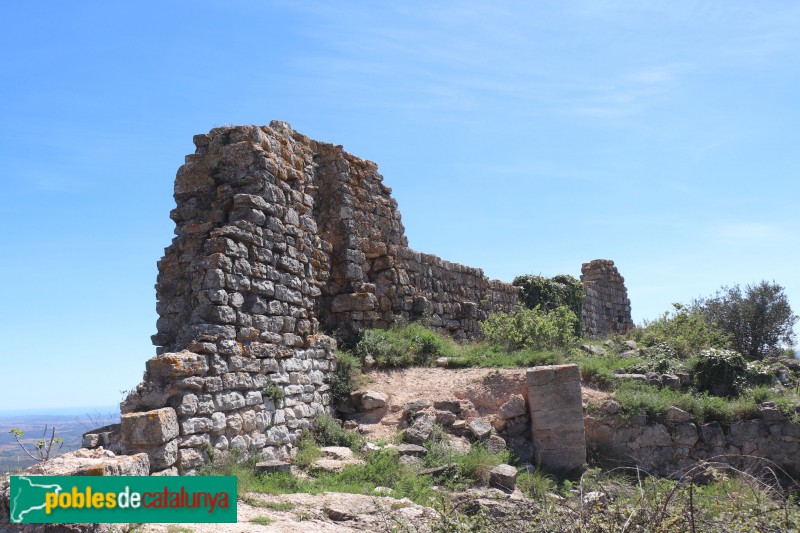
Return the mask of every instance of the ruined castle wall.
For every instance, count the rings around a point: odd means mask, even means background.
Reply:
[[[623,278],[611,260],[598,259],[583,264],[581,278],[585,291],[585,298],[582,310],[583,330],[585,336],[592,338],[604,337],[614,333],[623,334],[633,328],[633,323],[631,317],[631,308]]]
[[[195,137],[196,151],[177,172],[174,195],[177,207],[171,212],[176,235],[159,264],[157,287],[158,332],[152,338],[159,354],[148,362],[144,378],[122,404],[120,445],[125,453],[147,452],[153,471],[188,474],[208,459],[211,451],[259,449],[266,458],[285,458],[301,430],[309,426],[314,415],[330,410],[329,378],[334,367],[333,341],[322,332],[337,330],[350,337],[364,327],[388,326],[399,316],[429,316],[432,325],[462,338],[478,334],[477,322],[491,309],[505,309],[517,303],[517,287],[486,279],[482,272],[408,249],[397,205],[374,164],[345,153],[340,146],[319,143],[297,133],[284,123],[273,122],[270,127],[224,127]]]

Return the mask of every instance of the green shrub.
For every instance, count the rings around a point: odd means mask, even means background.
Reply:
[[[582,380],[593,383],[604,389],[612,388],[616,381],[616,376],[618,371],[625,373],[636,373],[643,367],[647,366],[647,361],[639,357],[623,357],[611,354],[601,356],[582,354],[573,355],[572,359],[579,365]]]
[[[553,350],[541,350],[526,348],[514,351],[507,351],[498,346],[484,343],[474,343],[467,345],[461,346],[455,357],[448,357],[447,366],[453,368],[481,367],[486,368],[527,368],[535,366],[559,364],[565,361],[563,351]]]
[[[534,472],[524,472],[517,477],[516,485],[527,497],[539,500],[544,499],[550,493],[554,493],[557,489],[557,484],[551,476],[545,473],[538,467]]]
[[[574,331],[577,317],[569,308],[562,306],[550,311],[545,311],[540,308],[528,309],[523,309],[510,313],[496,313],[489,316],[487,320],[481,323],[481,330],[486,337],[487,341],[508,351],[519,350],[525,348],[544,350],[559,348],[565,348],[575,341]]]
[[[307,430],[303,430],[298,438],[296,445],[298,451],[295,456],[293,462],[300,467],[307,468],[311,466],[315,461],[321,457],[321,452],[312,433]]]
[[[352,354],[346,351],[337,351],[336,354],[337,369],[332,373],[330,382],[331,394],[335,404],[345,401],[349,398],[353,389],[354,381],[361,373],[361,361]]]
[[[283,388],[279,385],[274,383],[269,383],[262,391],[262,396],[271,400],[275,403],[276,407],[281,403],[285,396],[285,392]]]
[[[414,365],[423,366],[429,366],[436,358],[447,356],[453,353],[456,345],[453,341],[418,323],[411,323],[398,326],[388,330],[376,329],[367,329],[361,332],[360,337],[355,347],[355,353],[363,361],[368,355],[373,357],[379,367],[406,367]]]
[[[542,276],[529,275],[518,276],[513,280],[512,285],[520,287],[523,304],[529,309],[533,309],[537,307],[546,311],[550,311],[563,306],[569,308],[575,315],[577,319],[575,323],[574,332],[576,336],[581,336],[581,326],[582,308],[585,297],[585,292],[582,282],[570,275],[558,275],[548,279]]]
[[[508,449],[497,453],[489,451],[482,443],[475,443],[471,447],[468,453],[463,455],[455,453],[452,457],[457,466],[458,475],[466,481],[470,481],[485,484],[488,480],[490,470],[500,464],[509,463],[511,459],[511,453]]]
[[[678,303],[674,303],[672,315],[666,312],[656,320],[651,322],[645,321],[644,325],[629,332],[628,336],[645,346],[668,345],[681,357],[685,358],[704,349],[715,348],[724,348],[728,346],[728,341],[722,331],[709,322],[703,314],[695,308],[688,308]]]
[[[709,349],[701,352],[697,358],[693,367],[695,383],[698,390],[718,396],[737,396],[746,384],[747,363],[742,355],[731,350]]]
[[[358,433],[344,429],[333,417],[323,414],[319,414],[313,419],[311,432],[317,444],[321,446],[342,446],[350,448],[357,452],[364,445],[364,438]]]

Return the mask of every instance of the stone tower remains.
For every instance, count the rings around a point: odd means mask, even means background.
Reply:
[[[308,428],[314,415],[331,410],[329,378],[335,367],[333,340],[324,333],[335,331],[350,339],[363,327],[388,327],[398,317],[428,316],[432,327],[460,339],[479,334],[478,323],[494,310],[508,310],[518,303],[518,287],[487,279],[481,271],[409,249],[397,204],[374,163],[349,155],[340,146],[314,141],[294,131],[286,122],[274,121],[267,127],[249,126],[214,128],[209,134],[194,136],[196,150],[178,171],[174,189],[176,207],[171,213],[176,235],[158,265],[156,357],[148,361],[143,381],[123,400],[120,435],[123,453],[147,452],[152,472],[189,473],[207,460],[212,450],[257,449],[267,458],[284,458],[302,429]]]
[[[631,317],[631,308],[623,278],[611,260],[598,259],[583,264],[581,277],[585,290],[585,298],[582,310],[584,335],[591,338],[605,337],[611,334],[624,334],[634,326]]]

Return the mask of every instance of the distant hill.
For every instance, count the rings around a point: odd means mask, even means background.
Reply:
[[[82,434],[90,430],[100,426],[118,422],[119,418],[118,412],[95,409],[87,412],[64,414],[10,414],[0,415],[0,473],[13,472],[23,469],[34,463],[20,448],[10,431],[13,427],[19,429],[25,433],[21,440],[28,450],[35,455],[35,446],[36,441],[43,438],[43,433],[47,427],[46,438],[49,442],[52,428],[56,427],[56,436],[65,439],[59,453],[63,453],[77,449],[81,446]]]

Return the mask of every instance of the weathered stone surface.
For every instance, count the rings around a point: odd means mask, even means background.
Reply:
[[[666,416],[668,421],[675,423],[682,422],[686,422],[691,420],[695,417],[687,412],[674,406],[673,406],[668,409]]]
[[[63,476],[80,476],[84,475],[97,476],[145,476],[149,474],[150,466],[148,455],[144,453],[132,455],[118,456],[107,450],[97,448],[92,450],[80,449],[59,456],[43,464],[35,465],[26,470],[26,473],[38,475]]]
[[[536,367],[527,371],[528,390],[531,418],[531,430],[532,440],[535,450],[535,459],[538,464],[553,472],[574,473],[582,468],[586,460],[586,445],[579,368],[573,364]]]
[[[409,455],[419,457],[424,457],[427,453],[427,449],[422,446],[417,445],[413,444],[402,444],[395,447],[397,451],[400,456]]]
[[[475,419],[468,422],[467,426],[474,437],[479,440],[483,440],[487,439],[491,433],[492,429],[492,425],[486,420],[482,419]]]
[[[410,427],[404,430],[403,435],[405,441],[412,444],[422,445],[429,437],[432,431],[435,420],[434,418],[426,415],[418,417]]]
[[[361,406],[364,411],[371,411],[385,407],[389,398],[386,394],[374,391],[366,391],[361,398]]]
[[[195,137],[196,150],[178,171],[174,189],[175,208],[169,215],[175,223],[175,237],[158,264],[157,295],[157,332],[152,338],[159,355],[147,362],[145,378],[122,403],[124,413],[174,407],[183,436],[208,434],[220,448],[259,448],[264,456],[286,457],[294,440],[316,414],[331,411],[330,375],[336,368],[333,341],[320,332],[337,330],[349,341],[363,328],[388,327],[397,319],[414,319],[426,314],[433,328],[461,339],[480,335],[480,323],[490,312],[511,310],[519,301],[519,288],[486,278],[480,269],[463,266],[409,249],[398,207],[375,164],[352,156],[338,146],[309,139],[279,121],[268,126],[224,126]],[[191,472],[200,459],[192,446],[180,450],[177,466],[181,473]],[[168,441],[155,436],[139,446],[160,447]],[[517,399],[506,407],[506,416],[516,419]],[[462,418],[478,416],[467,410]]]
[[[128,448],[148,446],[159,446],[178,436],[179,432],[177,415],[174,409],[167,407],[159,409],[140,413],[129,413],[121,415],[120,422],[120,430],[123,447]]]
[[[154,357],[147,361],[146,365],[148,374],[153,378],[164,377],[178,378],[192,376],[202,376],[206,374],[208,370],[207,356],[186,351],[182,351],[175,353],[165,353]]]
[[[286,462],[277,460],[271,460],[269,461],[264,461],[256,463],[255,468],[258,473],[268,474],[280,472],[291,472],[291,463]]]
[[[619,273],[613,261],[598,259],[582,265],[581,280],[584,286],[585,296],[582,311],[583,330],[585,335],[591,338],[604,337],[614,333],[623,334],[633,328],[633,323],[631,317],[631,308],[623,278]]]
[[[493,468],[490,472],[489,483],[491,487],[497,488],[507,492],[513,492],[515,488],[517,473],[516,468],[510,465],[502,464]]]
[[[528,413],[528,407],[524,397],[518,394],[513,394],[506,403],[500,406],[499,414],[503,418],[508,419],[523,415]]]

